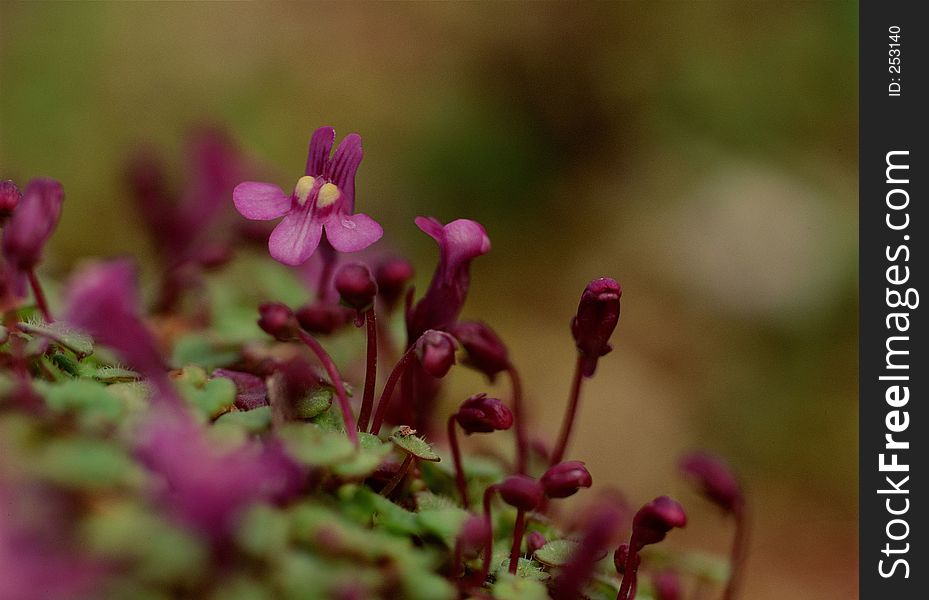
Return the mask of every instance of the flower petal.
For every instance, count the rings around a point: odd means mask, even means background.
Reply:
[[[249,220],[268,220],[280,217],[290,209],[291,203],[290,197],[277,186],[269,183],[253,182],[245,182],[236,186],[233,192],[233,200],[237,211]]]
[[[319,128],[315,131],[310,141],[305,174],[316,177],[323,174],[330,155],[331,149],[335,139],[335,130],[331,127],[328,126]]]
[[[364,249],[380,239],[383,234],[382,227],[370,217],[364,214],[349,215],[345,214],[333,214],[325,224],[326,234],[328,240],[335,249],[341,252],[356,252]]]
[[[354,212],[354,204],[355,176],[359,165],[363,157],[362,140],[358,134],[352,133],[344,138],[335,152],[326,175],[344,194],[344,212],[349,213]]]
[[[308,208],[289,213],[275,228],[269,239],[269,250],[272,257],[284,264],[294,266],[302,264],[312,255],[319,243],[322,231],[322,223],[315,219]]]

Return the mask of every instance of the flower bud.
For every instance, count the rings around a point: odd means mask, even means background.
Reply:
[[[245,411],[268,405],[267,388],[264,379],[253,374],[245,372],[217,368],[212,372],[211,378],[225,378],[230,380],[236,385],[236,392],[235,405],[238,410]]]
[[[527,550],[531,557],[534,553],[548,543],[544,535],[537,531],[533,531],[526,536],[526,540]]]
[[[699,487],[702,494],[726,512],[737,513],[742,510],[744,499],[741,487],[735,475],[729,467],[722,459],[704,452],[694,452],[684,457],[679,464],[683,473],[693,479]]]
[[[467,556],[474,556],[481,550],[486,541],[490,533],[487,527],[487,522],[483,517],[475,515],[471,515],[466,518],[457,539],[463,554]]]
[[[305,305],[298,309],[296,313],[296,319],[303,329],[315,335],[328,335],[348,324],[352,317],[353,311],[337,304],[318,302],[317,303]]]
[[[540,479],[546,495],[550,498],[565,498],[575,494],[582,487],[589,488],[592,484],[592,477],[582,461],[566,461],[553,466],[544,473]]]
[[[455,362],[455,353],[457,349],[457,343],[453,337],[447,333],[435,330],[427,330],[417,341],[415,347],[416,356],[422,365],[425,371],[434,377],[441,378],[445,376]]]
[[[0,183],[0,226],[11,216],[21,200],[22,196],[17,186],[10,180],[5,180]]]
[[[478,433],[487,433],[497,430],[507,430],[513,425],[513,413],[498,399],[489,397],[485,394],[481,393],[468,398],[462,405],[455,416],[458,423],[467,434]]]
[[[359,263],[353,263],[343,266],[337,273],[334,280],[335,286],[345,304],[359,311],[363,311],[370,307],[377,292],[377,286],[367,266]]]
[[[687,521],[685,512],[679,503],[666,496],[661,496],[643,506],[636,514],[633,520],[633,538],[639,545],[636,551],[643,546],[660,542],[671,529],[684,527]]]
[[[656,600],[680,600],[683,596],[681,583],[679,578],[676,573],[669,571],[665,571],[655,575],[653,579],[653,584]]]
[[[609,340],[618,322],[620,311],[621,286],[614,280],[609,278],[600,278],[590,282],[582,294],[576,316],[572,319],[571,330],[578,349],[584,361],[583,368],[583,375],[591,378],[596,368],[598,359],[612,350]]]
[[[258,324],[260,328],[273,337],[281,341],[291,339],[296,336],[298,325],[293,313],[290,308],[283,304],[276,302],[267,302],[261,304],[259,307],[260,316],[258,320]]]
[[[380,263],[374,271],[378,289],[378,294],[381,298],[385,307],[389,312],[393,309],[400,298],[409,281],[413,278],[414,272],[412,264],[404,258],[397,257],[388,259]]]
[[[461,321],[452,326],[449,331],[461,344],[466,352],[465,364],[483,373],[492,381],[499,372],[506,370],[510,366],[507,348],[494,331],[484,323],[476,321]]]
[[[43,248],[56,226],[60,216],[64,193],[60,182],[47,178],[33,180],[29,182],[16,210],[10,218],[3,231],[2,246],[3,253],[14,268],[20,271],[29,271],[40,262]]]
[[[499,486],[499,493],[502,499],[508,504],[520,510],[529,511],[533,510],[543,501],[543,489],[537,480],[525,475],[512,475],[504,480]]]

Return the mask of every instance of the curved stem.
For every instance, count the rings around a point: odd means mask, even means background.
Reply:
[[[36,303],[46,322],[51,323],[53,319],[51,314],[41,285],[35,273],[34,269],[30,269],[27,274],[28,280],[34,296]]]
[[[730,556],[730,573],[724,593],[723,600],[734,600],[741,573],[744,558],[747,539],[747,523],[744,508],[740,508],[735,514],[736,528]]]
[[[381,496],[388,497],[407,474],[414,460],[414,456],[411,454],[407,454],[397,473],[394,476],[385,486],[380,493]]]
[[[583,367],[583,358],[579,355],[576,363],[570,398],[562,424],[558,442],[555,449],[552,454],[550,465],[552,466],[561,462],[565,453],[577,411],[579,401],[581,384],[583,379],[582,373]]]
[[[348,437],[357,448],[359,444],[357,427],[342,379],[333,360],[317,340],[300,328],[298,334],[301,340],[313,351],[324,367],[335,389],[339,403]]]
[[[373,409],[374,391],[377,375],[377,357],[378,353],[377,326],[375,312],[373,306],[365,312],[367,336],[367,343],[366,366],[365,383],[362,403],[359,416],[359,427],[361,431],[367,431],[370,416]]]
[[[485,489],[483,497],[483,507],[485,523],[485,527],[487,534],[484,550],[480,583],[484,582],[488,576],[493,549],[493,535],[491,519],[491,502],[493,495],[497,489],[498,485],[492,485]]]
[[[514,530],[513,544],[511,549],[509,565],[509,573],[516,574],[520,552],[522,539],[525,529],[525,510],[518,509]]]
[[[637,551],[635,550],[637,542],[633,534],[630,540],[624,568],[621,586],[616,600],[630,600],[635,597],[630,594],[634,594],[636,574],[636,565]]]
[[[406,370],[409,363],[415,352],[415,347],[411,346],[403,355],[389,376],[382,391],[374,417],[371,431],[375,436],[379,433],[385,417],[387,407],[392,396],[397,383],[400,378]]]
[[[528,456],[529,445],[527,436],[521,380],[515,366],[508,364],[507,371],[511,381],[513,397],[513,408],[515,419],[516,449],[517,465],[516,472],[522,474],[526,473]]]
[[[456,414],[451,415],[448,419],[447,424],[447,434],[452,452],[456,478],[456,483],[461,499],[462,505],[466,510],[470,509],[470,505],[467,490],[467,485],[463,470],[460,451],[455,426]]]

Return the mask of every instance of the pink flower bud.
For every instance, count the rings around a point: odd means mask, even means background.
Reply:
[[[457,349],[457,343],[454,338],[447,333],[435,330],[427,330],[416,342],[415,351],[418,359],[426,371],[434,377],[439,378],[444,377],[455,363],[455,353]]]
[[[592,477],[582,461],[565,461],[550,468],[543,474],[540,481],[548,498],[565,498],[575,494],[582,487],[589,488],[592,484]]]
[[[484,323],[476,321],[461,321],[452,326],[449,331],[461,344],[466,352],[465,364],[483,373],[492,381],[496,375],[509,367],[509,360],[507,348],[494,331]]]
[[[12,180],[5,180],[0,183],[0,224],[4,223],[13,213],[22,198],[22,194]]]
[[[498,399],[489,397],[485,394],[481,393],[468,398],[462,405],[455,416],[458,423],[467,434],[478,433],[487,433],[497,430],[507,430],[513,425],[513,413]]]
[[[614,280],[609,278],[600,278],[590,282],[583,292],[576,315],[572,320],[571,329],[578,349],[584,360],[583,375],[591,378],[596,368],[598,359],[612,350],[609,340],[618,322],[620,314],[620,300],[622,292],[620,285]]]
[[[375,276],[378,288],[378,293],[388,311],[392,310],[402,295],[404,290],[414,274],[413,266],[407,259],[398,257],[385,260],[378,265],[375,271]]]
[[[60,215],[64,194],[62,186],[59,182],[48,178],[30,180],[17,208],[3,230],[2,245],[3,253],[12,266],[19,271],[29,271],[40,262],[43,248],[55,229]]]
[[[260,328],[270,335],[281,341],[291,339],[296,336],[297,326],[297,322],[291,309],[282,303],[272,302],[261,303],[259,307],[260,316],[258,320],[258,324]]]
[[[352,317],[353,311],[337,304],[318,303],[305,305],[298,309],[296,313],[297,321],[303,329],[315,335],[328,335],[340,329],[349,323]]]
[[[526,540],[527,550],[530,555],[534,554],[538,550],[547,544],[547,541],[544,535],[537,531],[533,531],[526,536]]]
[[[681,583],[679,578],[676,573],[670,571],[666,571],[654,575],[653,582],[656,600],[680,600],[683,596]]]
[[[359,263],[351,263],[342,267],[335,276],[335,286],[345,304],[357,310],[362,311],[370,307],[377,292],[377,286],[368,267]]]
[[[684,457],[679,464],[683,473],[691,478],[698,486],[702,494],[726,512],[737,513],[742,510],[744,499],[743,493],[738,480],[728,465],[720,458],[704,452],[694,452]]]
[[[504,480],[499,486],[499,492],[502,499],[508,504],[520,510],[529,511],[533,510],[543,501],[543,491],[542,487],[537,480],[525,475],[512,475]]]
[[[660,542],[671,529],[685,527],[687,520],[686,515],[681,505],[667,496],[660,496],[642,507],[636,514],[633,521],[633,538],[639,546],[636,551],[643,546]]]

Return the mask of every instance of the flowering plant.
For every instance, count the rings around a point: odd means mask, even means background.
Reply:
[[[133,163],[130,180],[164,258],[160,294],[151,312],[142,307],[134,264],[125,259],[89,264],[72,275],[61,297],[48,302],[36,271],[62,209],[63,187],[52,179],[33,180],[22,194],[12,181],[0,185],[0,218],[3,224],[0,294],[4,319],[0,343],[0,598],[500,598],[678,598],[683,579],[724,584],[731,599],[744,545],[745,499],[737,479],[720,459],[701,453],[684,458],[682,469],[739,527],[730,562],[681,552],[650,553],[648,548],[688,521],[681,504],[662,495],[632,514],[616,494],[597,493],[593,475],[581,461],[567,459],[584,380],[594,375],[619,322],[622,287],[612,278],[595,279],[584,290],[570,328],[579,354],[560,434],[553,445],[529,444],[531,408],[505,344],[488,324],[459,318],[468,294],[471,262],[492,250],[487,230],[474,220],[419,217],[414,223],[439,246],[439,261],[426,292],[416,301],[409,260],[366,250],[384,234],[376,220],[355,211],[355,175],[362,158],[362,137],[349,134],[332,154],[336,131],[326,126],[312,134],[306,170],[289,194],[273,184],[230,181],[247,170],[247,162],[217,133],[199,140],[192,187],[180,203],[170,200],[155,161]],[[245,290],[206,276],[229,262],[232,248],[267,235],[270,257],[300,272],[310,285],[247,305]],[[497,398],[478,390],[449,415],[441,415],[437,400],[460,363],[494,380],[504,373],[511,384],[509,397]],[[511,450],[489,457],[465,452],[459,433],[482,435]],[[584,517],[573,521],[558,512],[561,498],[590,495]],[[248,220],[282,219],[271,231],[249,229],[230,212],[233,205]],[[639,567],[656,575],[639,586]]]

